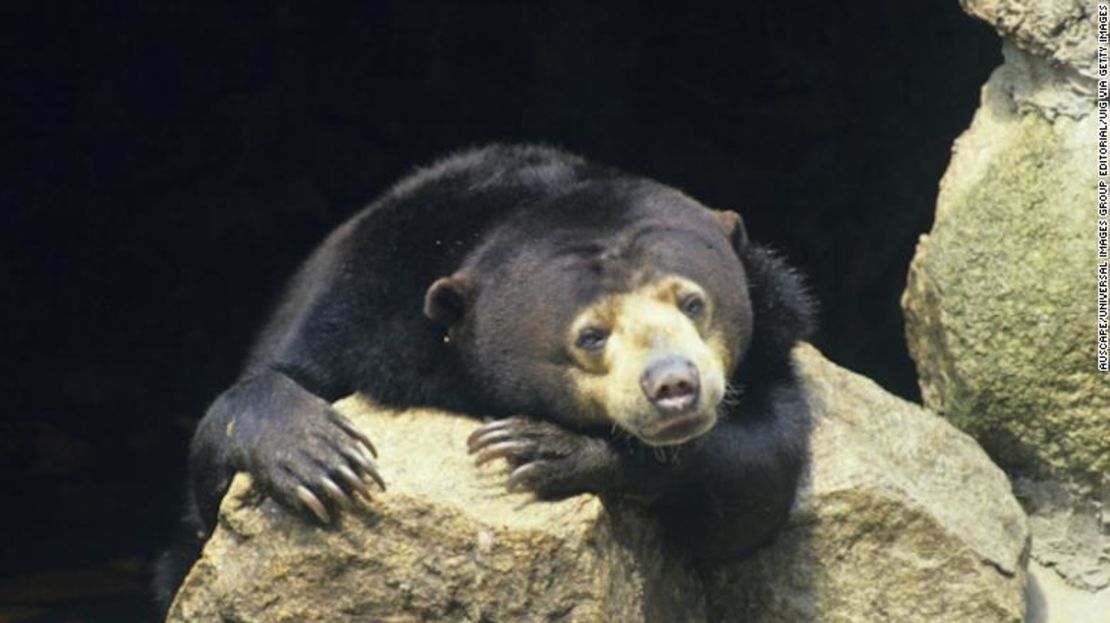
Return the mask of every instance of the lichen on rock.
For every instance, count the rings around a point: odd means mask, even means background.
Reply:
[[[1084,123],[1061,117],[1054,124],[1037,115],[1021,115],[1006,106],[1005,99],[990,82],[984,89],[984,103],[968,131],[957,141],[952,163],[942,182],[933,230],[919,242],[903,299],[910,350],[917,364],[924,403],[975,435],[1006,468],[1043,476],[1066,473],[1091,482],[1110,468],[1110,382],[1094,367],[1093,332],[1095,280],[1091,220],[1083,215],[1095,183],[1094,168],[1085,165],[1093,152],[1092,133]]]
[[[982,89],[982,102],[968,130],[956,141],[952,160],[941,182],[933,230],[919,241],[903,298],[909,347],[916,363],[925,404],[974,434],[1007,470],[1045,477],[1059,474],[1094,486],[1110,468],[1110,383],[1094,364],[1095,275],[1094,214],[1096,131],[1094,90],[1095,34],[1093,8],[1071,0],[963,0],[964,9],[994,25],[1003,37],[1006,63],[996,70]]]
[[[994,71],[982,89],[981,103],[967,131],[955,142],[952,159],[940,185],[933,229],[919,240],[902,299],[909,350],[917,366],[924,404],[975,436],[996,461],[1023,484],[1021,498],[1033,518],[1032,555],[1041,570],[1052,569],[1074,588],[1110,594],[1109,533],[1091,529],[1107,513],[1110,467],[1110,377],[1096,369],[1097,264],[1096,227],[1097,148],[1096,89],[1097,72],[1095,3],[1066,0],[961,0],[966,12],[991,24],[1002,37],[1005,63]],[[1044,490],[1067,490],[1066,503],[1045,504]]]

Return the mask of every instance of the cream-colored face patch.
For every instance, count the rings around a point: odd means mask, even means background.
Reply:
[[[576,364],[572,374],[572,384],[583,414],[597,424],[616,424],[651,445],[670,445],[684,442],[709,430],[716,421],[718,405],[725,394],[727,371],[731,369],[732,357],[714,319],[715,311],[712,298],[696,283],[677,276],[667,276],[628,292],[607,296],[581,312],[573,322],[567,340],[567,348]],[[664,417],[646,395],[641,383],[644,373],[654,363],[673,358],[685,359],[696,367],[699,383],[697,404],[683,418],[683,425],[671,427],[666,433],[657,432]]]

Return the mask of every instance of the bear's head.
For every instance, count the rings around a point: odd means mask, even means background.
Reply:
[[[457,349],[478,393],[501,413],[542,416],[575,428],[617,427],[656,447],[682,443],[711,430],[730,391],[728,382],[751,340],[753,315],[742,257],[748,239],[738,214],[710,210],[676,190],[647,180],[596,183],[522,210],[487,233],[454,274],[435,281],[426,293],[425,315],[446,327],[448,344]]]

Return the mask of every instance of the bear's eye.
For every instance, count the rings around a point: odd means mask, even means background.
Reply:
[[[692,318],[698,317],[705,311],[705,301],[699,294],[690,294],[682,298],[679,302],[679,308],[683,313]]]
[[[580,331],[575,343],[576,347],[588,351],[597,351],[604,347],[609,334],[601,329],[594,327],[587,327]]]

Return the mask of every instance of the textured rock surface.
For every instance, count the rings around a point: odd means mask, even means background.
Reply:
[[[1083,98],[1070,91],[1048,89],[1063,99],[1082,101],[1082,116],[1048,115],[1015,99],[1015,82],[1035,80],[1027,53],[1008,45],[1008,62],[997,70],[983,89],[982,103],[969,130],[956,141],[952,161],[942,181],[933,230],[919,242],[903,301],[910,349],[917,364],[925,405],[948,416],[963,429],[971,431],[1004,466],[1045,474],[1066,472],[1091,481],[1110,469],[1110,381],[1096,370],[1094,356],[1095,280],[1094,207],[1096,135],[1092,89],[1082,88]],[[1041,1],[1038,5],[1080,7],[1082,3]],[[1087,33],[1085,50],[1093,58],[1093,33]],[[1055,43],[1046,37],[1037,46],[1017,40],[1035,50]],[[1010,24],[1016,1],[1002,14]]]
[[[789,528],[776,545],[744,563],[709,575],[709,604],[715,620],[788,621],[1021,621],[1023,614],[1024,550],[1027,539],[1026,521],[1003,472],[993,465],[974,441],[937,416],[889,394],[867,379],[838,368],[807,346],[797,352],[817,420],[809,485]]]
[[[1075,587],[1094,590],[1108,586],[1110,578],[1109,537],[1095,528],[1101,511],[1097,494],[1110,470],[1110,378],[1097,371],[1095,355],[1096,279],[1095,210],[1097,121],[1095,107],[1095,3],[1066,0],[964,0],[966,11],[992,24],[1002,36],[1005,61],[983,87],[981,104],[968,130],[955,142],[953,158],[941,182],[933,230],[919,241],[903,298],[909,347],[917,366],[925,404],[976,436],[991,455],[1011,473],[1036,479],[1049,488],[1065,483],[1080,496],[1068,495],[1069,504],[1041,504],[1045,497],[1028,486],[1022,499],[1034,517],[1032,555],[1043,568],[1052,568]]]
[[[1022,48],[1057,65],[1064,66],[1093,82],[1097,76],[1097,62],[1093,52],[1096,28],[1095,14],[1095,3],[1081,0],[961,0],[961,5],[966,12],[992,25],[1003,38],[1013,42]]]
[[[1031,555],[1044,571],[1051,570],[1066,579],[1073,587],[1090,592],[1101,591],[1103,599],[1110,599],[1110,542],[1104,533],[1105,528],[1099,520],[1100,511],[1099,504],[1092,500],[1076,495],[1062,483],[1054,481],[1036,481],[1019,477],[1015,482],[1015,493],[1029,515],[1030,528],[1034,537]]]
[[[1027,538],[1025,520],[1003,475],[971,439],[938,417],[891,396],[870,381],[834,366],[808,345],[796,352],[819,419],[814,438],[814,463],[803,497],[786,535],[773,547],[751,560],[701,575],[663,543],[655,523],[633,506],[606,511],[593,495],[553,504],[527,503],[527,497],[502,493],[503,476],[495,469],[476,470],[466,457],[464,440],[476,423],[456,416],[426,412],[388,413],[347,405],[357,422],[372,434],[381,452],[381,468],[391,487],[362,514],[345,517],[339,526],[324,529],[303,524],[251,490],[249,479],[239,475],[223,504],[218,528],[171,608],[170,621],[310,621],[355,620],[778,621],[941,620],[1020,621],[1022,614],[1022,556]]]

